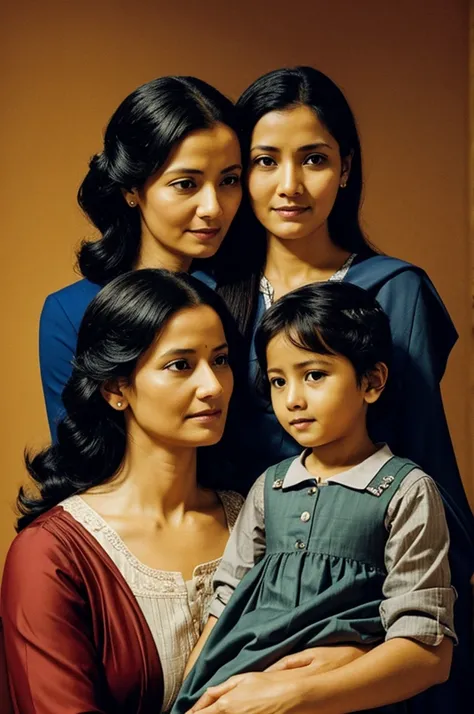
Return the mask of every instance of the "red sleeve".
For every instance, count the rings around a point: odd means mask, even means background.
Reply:
[[[14,541],[7,557],[2,583],[1,602],[7,665],[14,709],[19,714],[105,714],[112,710],[107,705],[107,688],[100,658],[95,649],[88,603],[85,598],[85,589],[63,544],[42,526],[26,528]]]

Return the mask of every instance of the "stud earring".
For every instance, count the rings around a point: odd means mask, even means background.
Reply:
[[[136,202],[132,200],[129,201],[129,205],[130,207],[134,207],[136,206]]]
[[[340,185],[341,188],[345,188],[347,184],[345,183],[347,182],[341,182]]]
[[[117,404],[117,408],[121,408],[123,404],[121,401],[118,401]]]

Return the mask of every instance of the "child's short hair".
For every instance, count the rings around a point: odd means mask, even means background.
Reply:
[[[392,349],[391,331],[388,318],[376,300],[365,290],[352,284],[343,282],[323,282],[304,286],[287,294],[273,304],[264,315],[255,336],[255,346],[262,377],[262,387],[266,382],[267,363],[266,350],[270,340],[283,333],[293,345],[313,353],[341,355],[348,359],[354,367],[358,383],[381,361],[389,366]]]

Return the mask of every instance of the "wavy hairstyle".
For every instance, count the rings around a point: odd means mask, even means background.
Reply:
[[[78,191],[78,204],[101,234],[100,240],[83,242],[78,253],[78,264],[82,275],[94,283],[104,285],[117,276],[134,268],[139,252],[141,237],[140,211],[129,208],[121,191],[140,188],[167,160],[173,148],[191,132],[208,128],[218,123],[224,124],[237,132],[236,111],[231,101],[207,83],[194,77],[169,76],[155,79],[139,87],[125,98],[111,117],[105,132],[103,151],[93,156],[89,165],[89,170]]]
[[[230,355],[235,354],[235,340],[236,332],[233,321],[221,299],[203,283],[185,274],[174,274],[166,270],[144,269],[126,273],[112,281],[100,291],[87,308],[79,330],[77,350],[72,374],[63,392],[63,401],[66,414],[58,425],[56,442],[38,454],[25,457],[27,469],[39,491],[39,496],[28,493],[21,487],[17,501],[20,516],[17,523],[17,531],[22,530],[37,517],[69,496],[80,493],[113,477],[123,461],[127,443],[124,412],[112,409],[102,395],[101,388],[105,381],[131,377],[139,359],[149,348],[170,319],[181,309],[202,305],[209,305],[221,319],[229,346]],[[217,487],[222,470],[219,444],[198,450],[198,480],[205,485]]]
[[[361,149],[355,118],[343,93],[331,79],[321,72],[311,67],[300,66],[295,68],[285,68],[272,71],[259,78],[246,89],[236,104],[239,117],[240,135],[244,162],[248,162],[253,131],[258,121],[269,112],[286,110],[302,105],[310,107],[339,145],[341,158],[352,156],[351,170],[346,188],[338,192],[336,200],[328,219],[329,232],[333,242],[346,250],[360,254],[374,254],[374,249],[366,239],[360,226],[359,215],[363,187]],[[219,292],[225,299],[243,334],[248,337],[252,326],[257,304],[260,277],[264,268],[266,255],[266,230],[254,217],[247,194],[244,198],[238,218],[239,223],[232,235],[238,234],[238,240],[228,240],[222,247],[215,259],[215,269]]]

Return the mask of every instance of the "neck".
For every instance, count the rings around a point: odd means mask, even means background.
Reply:
[[[365,424],[361,429],[337,440],[321,446],[314,447],[305,462],[306,468],[314,475],[318,476],[323,480],[354,467],[362,462],[377,451],[378,447],[370,440]]]
[[[327,279],[338,270],[351,253],[335,245],[330,238],[326,223],[314,234],[301,239],[290,240],[278,238],[272,234],[267,234],[267,254],[264,272],[266,276],[272,284],[276,282],[287,286],[290,290],[308,283]]]
[[[160,445],[138,434],[136,439],[129,435],[126,453],[123,463],[116,477],[107,487],[114,496],[114,509],[127,514],[165,520],[182,517],[184,512],[196,504],[199,491],[196,478],[196,448],[171,447],[166,445]]]
[[[142,233],[141,243],[138,258],[134,267],[135,269],[152,268],[166,269],[172,272],[188,272],[192,261],[190,257],[174,253],[170,251],[153,237],[148,237]]]

